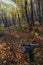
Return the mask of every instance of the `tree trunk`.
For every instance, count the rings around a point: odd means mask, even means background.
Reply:
[[[39,22],[41,26],[41,15],[40,4],[40,0],[38,0],[38,6],[39,18]]]
[[[27,12],[27,1],[25,0],[25,11],[27,22],[29,27],[29,31],[33,30],[32,29],[32,27],[29,21],[28,15]]]
[[[31,5],[31,26],[35,25],[34,24],[33,13],[33,4],[32,0],[30,1]]]
[[[16,22],[15,24],[16,20],[14,14],[12,12],[12,21],[14,25],[15,28]]]
[[[18,18],[19,22],[18,20],[20,29],[22,29],[21,24],[20,16],[19,15],[18,10],[17,12]]]

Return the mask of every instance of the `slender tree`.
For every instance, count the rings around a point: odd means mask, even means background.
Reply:
[[[38,0],[38,8],[39,18],[39,22],[41,26],[41,15],[40,4],[40,0]]]
[[[16,19],[15,20],[16,16],[15,18],[16,14],[15,13],[15,16],[12,12],[12,21],[14,25],[15,28],[16,23],[15,25]]]
[[[32,0],[30,1],[31,5],[31,26],[35,25],[34,24],[33,13],[33,4]]]
[[[20,16],[18,12],[18,11],[17,9],[17,14],[18,18],[19,22],[18,20],[19,24],[20,29],[22,29],[21,24]]]
[[[9,26],[8,25],[7,19],[5,14],[4,11],[1,15],[2,19],[2,21],[5,27]]]
[[[27,22],[29,27],[29,31],[33,30],[32,29],[32,27],[30,23],[27,11],[27,0],[25,0],[25,11]]]

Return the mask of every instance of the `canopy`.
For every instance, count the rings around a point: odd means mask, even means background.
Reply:
[[[13,6],[13,7],[18,9],[18,7],[15,2],[14,2],[10,0],[0,0],[1,3],[5,3],[9,5],[9,4]]]

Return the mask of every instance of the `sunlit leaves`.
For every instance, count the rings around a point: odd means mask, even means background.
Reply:
[[[10,12],[12,7],[11,5],[7,5],[6,3],[3,3],[1,6],[4,11],[6,12]]]

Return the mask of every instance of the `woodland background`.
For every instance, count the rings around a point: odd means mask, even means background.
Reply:
[[[14,6],[10,4],[4,2],[0,0],[0,65],[43,65],[43,0],[12,0],[14,4],[15,2],[16,6]],[[29,62],[26,62],[26,59],[28,55],[25,51],[24,53],[22,49],[20,46],[21,44],[25,44],[24,45],[29,43],[33,41],[34,41],[34,40],[38,42],[37,44],[41,45],[40,46],[40,48],[39,49],[35,49],[34,51],[35,57],[35,61],[34,62],[30,64]]]

